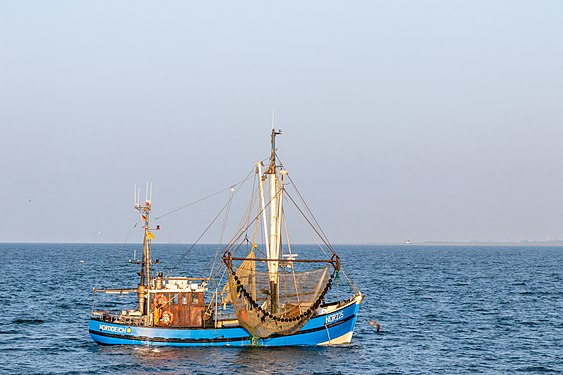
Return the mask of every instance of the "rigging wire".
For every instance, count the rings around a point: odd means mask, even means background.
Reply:
[[[309,207],[289,174],[288,173],[288,178],[293,186],[299,197],[301,201],[306,208],[309,214],[316,225],[319,231],[314,227],[305,214],[304,214],[288,192],[286,189],[286,193],[290,198],[290,199],[296,208],[300,211],[303,216],[309,223],[313,229],[318,234],[321,239],[333,254],[336,254],[332,246],[329,242],[328,238]],[[340,272],[355,292],[360,292],[356,285],[348,276],[346,271],[342,264],[340,264]],[[280,160],[280,163],[283,168],[283,164]],[[323,252],[325,251],[320,247]]]
[[[136,222],[133,227],[129,232],[124,241],[123,240],[123,244],[126,244],[128,241],[131,235],[137,226],[138,224],[138,222]]]
[[[340,269],[338,273],[338,274],[343,276],[346,281],[351,288],[354,293],[358,294],[360,293],[359,289],[355,283],[354,282],[348,275],[347,269],[343,264],[341,261],[340,265]],[[325,256],[329,256],[327,252],[323,246],[318,242],[317,241],[316,245],[319,249]]]
[[[229,187],[211,195],[205,198],[203,198],[191,204],[190,205],[216,195],[227,190],[232,190],[228,201],[218,213],[215,217],[211,222],[192,245],[188,249],[173,266],[169,271],[168,275],[181,263],[191,250],[198,244],[201,239],[213,225],[218,219],[225,210],[230,210],[230,206],[232,202],[232,199],[237,192],[241,189],[245,182],[249,179],[252,174],[254,170],[252,170],[244,179],[237,183]],[[172,211],[159,217],[160,218],[174,212],[176,212],[181,209],[189,206],[189,204],[178,209]]]
[[[334,256],[336,253],[328,239],[328,237],[322,229],[319,223],[304,199],[291,177],[288,174],[288,179],[293,186],[301,202],[306,209],[307,215],[288,192],[284,187],[283,189],[287,194],[290,200],[310,226]],[[270,200],[251,221],[250,218],[250,212],[251,204],[249,208],[249,214],[245,224],[239,227],[239,233],[227,246],[225,253],[231,249],[234,253],[242,244],[233,249],[244,233],[246,234],[245,239],[248,243],[248,231],[251,225],[256,222],[260,224],[260,215],[270,204],[273,200]],[[344,269],[340,269],[342,274],[355,291],[358,290],[356,286],[349,278],[344,271]],[[276,158],[281,168],[283,168],[283,164],[276,154]],[[210,275],[210,279],[212,277],[218,276],[219,268],[215,273]],[[281,192],[282,188],[275,195],[276,198]],[[221,280],[223,279],[225,271],[223,269],[223,275],[221,275]],[[322,246],[319,246],[322,252],[325,252]],[[262,238],[265,234],[261,230]],[[286,235],[287,233],[287,226],[286,228]],[[214,259],[215,264],[216,259]]]
[[[238,185],[242,184],[247,180],[249,179],[253,172],[252,170],[244,179],[228,187],[209,195],[192,202],[171,211],[161,215],[153,219],[153,221],[159,220],[161,218],[169,215],[176,212],[194,205],[205,200],[213,197],[217,195],[233,188],[237,186]]]
[[[212,274],[213,276],[214,269],[220,252],[221,244],[222,243],[226,227],[226,226],[230,211],[234,194],[234,189],[231,189],[231,190],[224,219],[223,218],[223,223],[218,243],[216,248],[215,255],[211,264],[210,275],[210,279]]]
[[[288,173],[288,178],[292,184],[300,199],[306,208],[309,214],[313,220],[317,227],[325,241],[330,250],[334,253],[334,250],[333,250],[331,245],[330,244],[327,236],[322,229],[316,218],[307,204],[296,185],[289,174]]]
[[[207,232],[217,220],[225,209],[226,209],[230,202],[228,202],[219,212],[203,232],[197,239],[180,258],[169,270],[167,275],[169,276],[172,270],[174,270],[183,260],[192,249],[198,244],[201,239]]]
[[[316,225],[318,232],[315,228],[311,223],[307,220],[311,226],[315,230],[317,234],[323,241],[331,251],[334,255],[335,252],[332,247],[329,240],[327,235],[325,234],[313,213],[307,204],[289,173],[288,172],[287,176],[290,182],[293,186],[299,197],[301,202]],[[280,167],[284,169],[283,163],[280,158],[276,154],[276,158],[279,163]],[[306,219],[307,217],[299,208],[296,203],[292,200],[294,204],[299,210]]]
[[[99,285],[101,281],[101,280],[106,278],[106,272],[102,271],[97,273],[97,277],[95,282],[94,285]],[[136,222],[127,235],[125,239],[121,244],[122,245],[126,245],[131,235],[136,228],[138,224],[138,222]],[[93,304],[95,301],[95,293],[94,295]],[[103,264],[103,260],[100,264],[100,265]]]
[[[236,234],[240,231],[246,231],[245,240],[248,236],[248,230],[249,226],[247,226],[250,220],[255,200],[256,202],[258,193],[255,189],[255,179],[252,180],[254,181],[252,190],[251,199],[241,220],[238,225],[237,229],[235,231]],[[210,274],[210,278],[215,278],[220,270],[215,268],[217,260],[219,256],[219,244],[217,250],[217,251],[211,265],[212,266]],[[246,227],[246,230],[242,229]]]
[[[253,179],[253,183],[251,197],[251,203],[249,204],[248,215],[246,218],[246,223],[248,223],[250,219],[252,211],[252,208],[254,204],[253,202],[255,201],[254,197],[255,193],[257,194],[256,188],[256,184],[257,178]],[[248,237],[248,228],[247,226],[246,237]],[[258,176],[258,178],[261,178],[261,176]]]
[[[322,232],[321,228],[317,229],[301,209],[297,204],[289,192],[286,191],[286,194],[297,209],[302,215],[323,242],[327,247],[333,254],[333,255],[336,254],[332,247],[326,238],[322,236]]]
[[[250,201],[237,227],[236,228],[235,233],[245,230],[242,228],[246,228],[246,232],[248,233],[248,227],[247,225],[250,219],[253,209],[254,202],[257,200],[257,195],[258,193],[255,188],[256,183],[256,179],[253,179],[253,183],[251,197]],[[211,263],[210,279],[216,277],[219,271],[219,268],[214,268],[216,267],[218,258],[220,254],[219,249],[220,244],[219,244],[213,260]],[[242,185],[236,190],[242,189]]]
[[[238,235],[230,241],[224,252],[224,254],[231,250],[231,249],[239,240],[242,236],[244,234],[245,234],[249,227],[255,222],[260,219],[260,216],[272,202],[275,198],[277,198],[281,191],[281,189],[280,188],[268,203],[264,205],[263,209],[261,209],[253,219],[241,230],[240,230]]]

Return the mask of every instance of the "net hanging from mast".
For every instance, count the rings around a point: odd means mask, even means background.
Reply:
[[[229,273],[228,282],[231,300],[239,322],[252,336],[259,338],[264,338],[275,334],[286,335],[294,333],[303,327],[321,304],[332,283],[339,265],[338,258],[330,260],[328,265],[315,269],[299,272],[295,272],[292,267],[289,271],[285,270],[292,261],[280,261],[280,270],[278,282],[278,302],[277,311],[272,311],[268,272],[256,271],[256,262],[263,259],[255,259],[253,250],[242,264],[237,267],[230,261],[226,262]]]

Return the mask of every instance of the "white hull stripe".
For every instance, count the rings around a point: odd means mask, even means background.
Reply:
[[[336,338],[334,338],[328,341],[317,344],[318,345],[322,346],[335,345],[348,344],[351,342],[353,334],[353,330],[349,332]]]

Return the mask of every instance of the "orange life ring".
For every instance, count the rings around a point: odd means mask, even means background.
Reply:
[[[162,325],[168,326],[172,324],[174,320],[174,316],[170,311],[166,310],[167,311],[163,311],[161,316],[159,320],[159,324]]]

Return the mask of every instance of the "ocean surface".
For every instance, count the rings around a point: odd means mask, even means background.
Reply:
[[[509,247],[385,246],[335,246],[349,274],[366,296],[361,308],[352,345],[336,347],[304,348],[200,348],[104,347],[91,342],[88,332],[88,318],[92,307],[93,287],[135,287],[137,267],[127,263],[137,245],[81,244],[0,244],[0,374],[152,374],[156,373],[193,374],[340,374],[355,373],[370,374],[563,373],[563,247]],[[215,250],[215,246],[201,245],[191,250],[185,266],[177,271],[193,271],[207,265]],[[161,260],[162,265],[174,263],[189,247],[182,245],[155,245],[153,255]],[[378,334],[368,322],[372,319],[380,323],[382,331]]]

